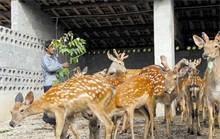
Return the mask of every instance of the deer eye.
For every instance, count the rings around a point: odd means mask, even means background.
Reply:
[[[23,108],[21,111],[20,109],[20,113],[23,113],[24,112]]]
[[[215,47],[216,48],[218,48],[217,44]]]

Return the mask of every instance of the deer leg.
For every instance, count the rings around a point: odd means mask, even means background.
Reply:
[[[165,115],[166,113],[166,123],[167,133],[167,137],[171,137],[170,125],[171,121],[170,123],[171,115],[171,105],[166,105],[165,107],[166,111]]]
[[[202,98],[202,114],[203,122],[205,125],[206,121],[206,104],[204,96]]]
[[[200,136],[201,136],[200,127],[199,113],[199,108],[197,108],[196,113],[196,118],[197,122],[196,120],[197,124],[197,135]]]
[[[194,122],[195,118],[195,108],[193,106],[192,113],[192,123],[191,130],[191,134],[194,134],[194,124],[195,120]]]
[[[164,114],[165,113],[163,121],[162,120],[161,124],[166,124],[167,120],[166,122],[167,119],[166,118],[167,108],[165,106],[164,110]]]
[[[128,128],[128,119],[127,114],[124,114],[123,117],[123,122],[122,127],[119,133],[122,134],[122,133],[126,133]]]
[[[148,112],[150,119],[150,125],[151,135],[151,139],[154,139],[154,126],[155,128],[154,120],[154,115],[155,117],[154,113],[155,113],[154,105],[151,105],[155,103],[154,99],[152,104],[152,101],[151,103],[152,99],[151,101],[147,101],[147,104],[144,106],[147,107]]]
[[[218,126],[220,129],[220,113],[218,112],[217,120],[218,122]]]
[[[188,100],[188,106],[187,104],[188,108],[188,131],[186,132],[191,133],[192,129],[191,130],[192,126],[192,115],[193,105],[192,107],[193,103],[191,100],[191,98],[190,98]],[[190,94],[189,96],[190,97]]]
[[[140,109],[139,107],[139,110],[143,115],[145,119],[145,126],[144,139],[148,139],[147,138],[149,131],[149,126],[150,128],[149,124],[149,120],[150,116],[149,118],[149,113],[145,107],[141,107]]]
[[[67,138],[67,134],[69,126],[70,125],[68,121],[66,121],[63,128],[62,132],[61,137],[60,139],[66,139]]]
[[[132,107],[128,107],[130,108],[126,109],[126,111],[128,115],[128,120],[130,124],[131,133],[132,137],[132,139],[135,139],[134,134],[134,127],[133,129],[134,123],[133,124],[134,114],[134,108]]]
[[[200,100],[201,99],[197,100],[197,104],[196,108],[197,106],[196,112],[196,116],[197,122],[196,120],[197,124],[197,135],[200,136],[201,136],[200,128],[200,124],[199,113],[200,109],[199,111],[200,104]],[[200,98],[199,95],[198,98]]]
[[[214,117],[213,112],[213,107],[210,103],[210,102],[207,101],[207,105],[209,118],[209,139],[213,139],[214,134],[213,129],[214,131],[214,119],[213,115]]]
[[[117,135],[118,128],[121,122],[121,117],[117,116],[116,117],[115,122],[116,120],[115,125],[115,127],[113,133],[113,139],[117,139],[118,133]]]
[[[65,122],[66,115],[64,113],[66,112],[60,111],[55,113],[56,119],[55,135],[55,137],[56,139],[60,139],[61,135],[61,133],[63,129]]]
[[[112,132],[114,124],[113,123],[108,117],[104,110],[105,109],[101,107],[96,104],[89,104],[88,106],[93,113],[97,116],[100,121],[101,122],[102,122],[105,127],[106,132],[104,133],[106,134],[105,137],[106,139],[110,139],[111,137]]]
[[[72,117],[67,117],[67,121],[68,119],[67,123],[68,122],[70,126],[70,130],[71,130],[76,139],[79,139],[79,136],[77,132],[74,128],[75,119],[74,116],[70,116]]]

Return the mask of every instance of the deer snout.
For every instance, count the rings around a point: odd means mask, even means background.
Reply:
[[[168,90],[164,90],[165,93],[169,94],[169,91]]]
[[[192,101],[195,102],[196,100],[196,96],[192,96]]]
[[[10,121],[9,125],[14,128],[16,124],[14,123],[16,122]]]
[[[208,53],[203,53],[202,56],[204,59],[207,59],[209,55]]]

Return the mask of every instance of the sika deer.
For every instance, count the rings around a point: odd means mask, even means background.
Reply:
[[[188,69],[188,67],[185,67],[180,69],[181,65],[184,64],[185,60],[186,59],[183,59],[177,63],[173,71],[168,67],[167,60],[165,56],[161,56],[161,62],[165,69],[165,73],[164,70],[163,72],[160,66],[154,65],[148,66],[142,69],[142,70],[140,73],[140,75],[144,75],[152,81],[154,86],[153,95],[155,100],[154,109],[153,111],[155,112],[156,107],[156,103],[161,103],[165,104],[165,113],[167,124],[167,136],[170,137],[171,135],[170,129],[171,117],[171,104],[176,97],[177,97],[179,93],[178,84],[178,79],[183,76],[184,76]],[[127,127],[128,127],[127,124],[126,117],[124,117],[125,119],[123,123],[122,132],[126,131]],[[154,125],[155,124],[151,124],[153,128]]]
[[[145,128],[145,133],[144,138],[146,139],[147,137],[149,126],[148,121],[149,123],[148,113],[149,111],[151,130],[151,138],[153,139],[154,137],[153,127],[154,115],[154,95],[153,97],[154,86],[151,80],[145,76],[141,75],[137,75],[137,76],[132,77],[124,82],[116,88],[116,93],[112,100],[110,102],[106,109],[106,113],[107,113],[109,117],[115,116],[115,115],[119,116],[123,116],[125,113],[128,117],[128,120],[130,124],[131,133],[132,135],[132,139],[134,139],[133,122],[134,114],[134,110],[136,109],[140,109],[140,110],[145,117],[146,121]],[[118,131],[117,130],[118,123],[115,128],[117,128],[114,130]],[[115,134],[114,139],[116,139],[116,132]],[[147,110],[145,108],[146,106]]]
[[[61,131],[63,130],[65,119],[70,125],[70,127],[74,135],[75,135],[73,127],[74,117],[72,116],[76,113],[79,113],[89,108],[98,118],[104,125],[106,130],[106,139],[111,139],[111,133],[113,128],[113,124],[106,114],[104,110],[106,106],[109,102],[113,95],[114,90],[111,85],[110,85],[103,79],[93,75],[85,75],[83,76],[79,76],[72,78],[61,84],[54,85],[51,89],[46,92],[42,97],[35,101],[33,101],[33,93],[30,93],[27,95],[25,103],[17,102],[11,112],[12,114],[12,119],[10,123],[11,126],[14,127],[23,119],[28,116],[33,115],[40,113],[47,113],[49,117],[53,117],[56,119],[55,136],[56,139],[61,139]],[[75,138],[78,138],[77,134]]]
[[[187,71],[188,71],[188,67],[184,67],[180,69],[181,65],[185,63],[185,59],[180,60],[175,66],[173,70],[170,69],[167,63],[167,60],[165,56],[161,56],[161,63],[164,67],[165,68],[165,72],[161,70],[161,69],[159,66],[153,65],[143,68],[141,73],[139,74],[144,75],[153,81],[154,87],[155,85],[153,96],[154,94],[155,102],[155,110],[156,108],[156,103],[161,103],[165,105],[165,112],[167,128],[166,135],[169,137],[171,137],[171,132],[170,128],[171,120],[171,105],[173,101],[179,94],[178,79],[184,76]]]
[[[115,49],[113,49],[113,51],[116,56],[116,58],[114,57],[109,53],[107,53],[108,58],[113,61],[110,66],[108,70],[108,74],[113,75],[115,75],[116,77],[118,76],[114,74],[121,73],[126,73],[126,69],[123,61],[124,59],[128,58],[128,55],[125,56],[125,53],[120,53],[119,55]]]
[[[188,77],[185,83],[185,88],[184,99],[186,102],[186,109],[188,112],[188,133],[194,134],[194,118],[196,118],[197,130],[197,135],[200,136],[201,136],[200,129],[199,110],[200,105],[202,100],[204,88],[204,84],[202,79],[198,76],[198,71],[196,68],[201,62],[201,58],[193,61],[190,60],[188,62],[187,60],[185,64],[189,66],[190,69],[188,73]]]
[[[206,71],[207,71],[206,74],[207,77],[205,83],[205,97],[208,111],[209,119],[209,139],[213,139],[214,134],[215,136],[214,123],[214,118],[213,116],[215,103],[219,109],[220,105],[220,61],[220,57],[219,53],[220,49],[220,30],[215,37],[214,40],[210,40],[207,34],[203,32],[202,34],[202,38],[196,35],[193,35],[193,39],[196,45],[200,47],[201,48],[203,48],[204,52],[202,55],[203,58],[207,60],[208,64]]]

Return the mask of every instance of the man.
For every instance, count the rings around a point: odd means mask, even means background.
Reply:
[[[69,66],[70,65],[66,62],[62,64],[60,64],[56,56],[55,57],[56,50],[54,46],[53,45],[51,40],[50,40],[45,43],[45,47],[46,53],[41,60],[42,71],[43,75],[43,81],[44,93],[51,88],[54,83],[54,82],[58,81],[56,75],[60,70],[60,69],[64,68],[68,68]],[[43,120],[45,123],[45,127],[49,127],[50,125],[55,126],[56,122],[54,118],[49,118],[45,112],[43,116]]]

